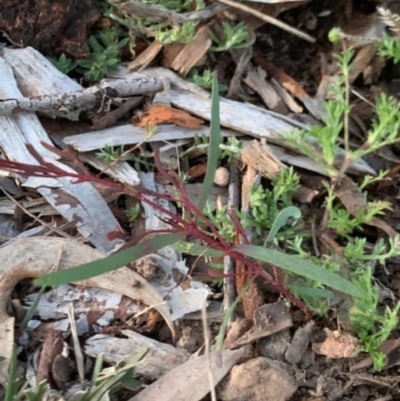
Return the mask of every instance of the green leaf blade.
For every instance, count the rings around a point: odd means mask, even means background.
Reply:
[[[164,247],[183,239],[185,235],[184,233],[173,233],[169,234],[163,234],[144,241],[136,245],[113,254],[101,259],[65,270],[57,271],[35,279],[35,285],[40,286],[51,286],[64,284],[81,281],[87,279],[104,274],[124,266],[133,261],[156,251]]]
[[[279,268],[310,279],[318,282],[340,292],[348,294],[355,297],[362,297],[361,293],[357,287],[349,281],[338,275],[329,271],[322,267],[306,259],[304,259],[296,255],[288,255],[273,249],[269,249],[259,246],[246,245],[242,244],[233,248],[237,251],[249,257],[265,262],[273,264]]]
[[[222,142],[222,138],[220,130],[220,108],[218,79],[214,72],[212,87],[211,112],[210,135],[210,144],[208,151],[207,169],[204,181],[200,198],[198,203],[198,207],[201,211],[204,207],[211,191],[213,185],[215,174],[220,156],[221,151],[219,146]]]

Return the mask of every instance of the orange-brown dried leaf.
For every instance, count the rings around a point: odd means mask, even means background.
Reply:
[[[198,164],[193,166],[188,169],[187,174],[191,179],[194,179],[202,176],[205,175],[207,169],[207,165],[205,164]]]
[[[143,127],[147,125],[154,126],[152,127],[162,124],[174,124],[182,127],[195,129],[201,127],[204,123],[204,121],[198,118],[194,117],[185,111],[171,107],[159,104],[150,106],[150,107],[138,123],[138,127]]]

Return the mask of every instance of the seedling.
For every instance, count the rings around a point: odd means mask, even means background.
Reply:
[[[156,39],[162,43],[166,44],[179,43],[185,44],[190,43],[193,41],[196,32],[196,28],[198,24],[197,22],[186,22],[176,27],[165,29],[157,29],[155,32]]]
[[[69,58],[63,53],[58,59],[54,58],[48,58],[57,69],[65,74],[69,74],[72,71],[77,67],[78,63]]]
[[[130,39],[126,38],[119,40],[114,30],[106,30],[90,37],[89,42],[92,52],[87,59],[78,61],[78,65],[86,70],[85,77],[94,81],[99,81],[105,77],[108,71],[120,63],[120,54],[123,47],[128,43]]]
[[[127,217],[130,222],[134,222],[140,215],[141,211],[141,207],[139,203],[137,203],[125,212]]]
[[[124,152],[124,147],[116,148],[112,146],[107,145],[98,152],[96,154],[98,157],[108,163],[110,163],[116,161]]]
[[[223,35],[222,39],[220,39],[210,31],[210,35],[213,40],[217,45],[210,48],[211,51],[218,52],[226,51],[232,49],[239,49],[248,47],[252,45],[253,41],[249,39],[249,32],[246,24],[242,22],[234,26],[232,26],[229,22],[223,21],[222,23],[223,31]]]
[[[205,89],[210,89],[212,86],[213,74],[210,69],[205,69],[201,75],[198,71],[197,68],[193,68],[190,72],[189,75],[189,79],[191,80],[199,86]],[[219,84],[219,91],[221,92],[227,90],[227,86],[225,85]]]

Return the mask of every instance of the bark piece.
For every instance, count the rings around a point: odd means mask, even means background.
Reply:
[[[164,46],[161,42],[155,40],[138,56],[128,65],[128,69],[131,71],[139,70],[147,67],[155,58]]]
[[[73,179],[67,178],[54,179],[48,178],[31,177],[22,181],[24,186],[34,188],[69,222],[75,223],[79,232],[95,246],[100,249],[107,252],[112,251],[122,240],[109,240],[108,233],[120,230],[119,225],[105,201],[91,183],[83,183],[75,184]],[[42,141],[52,145],[48,136],[35,114],[23,112],[14,117],[0,117],[0,146],[9,160],[30,164],[37,165],[38,161],[29,153],[26,147],[27,143],[31,144],[40,156],[56,163],[57,155],[42,146]],[[59,87],[66,88],[71,82],[68,77],[64,82],[65,75],[47,74],[45,81],[42,76],[40,81],[37,76],[47,65],[49,70],[55,70],[54,66],[45,64],[49,62],[41,55],[34,51],[36,57],[28,57],[24,61],[24,55],[30,55],[32,51],[4,49],[4,55],[12,64],[14,74],[25,83],[24,87],[27,92],[31,86],[26,84],[33,76],[36,83],[35,92],[40,95],[57,92]],[[18,98],[22,97],[9,65],[4,59],[0,57],[0,73],[1,97]],[[59,162],[58,166],[65,171],[72,170]],[[35,64],[27,66],[27,62],[35,60]],[[71,86],[76,89],[75,84]],[[35,66],[40,66],[37,70]]]
[[[195,36],[192,41],[183,48],[172,63],[171,68],[179,72],[181,75],[186,76],[189,72],[199,61],[205,55],[212,43],[211,39],[209,35],[207,26],[203,26],[197,31]]]
[[[161,79],[154,78],[135,80],[102,80],[99,84],[73,92],[50,94],[27,98],[12,98],[0,100],[0,115],[6,116],[10,116],[23,111],[39,112],[53,118],[58,117],[66,118],[72,120],[78,120],[80,112],[97,108],[101,110],[103,105],[111,102],[113,98],[150,94],[163,90],[163,83]]]
[[[51,378],[51,368],[52,364],[56,357],[56,356],[60,355],[63,350],[63,340],[61,332],[53,331],[49,331],[46,335],[40,357],[37,370],[36,379],[38,383],[44,380],[48,382]]]
[[[276,111],[282,111],[282,101],[279,95],[270,83],[266,82],[266,73],[259,67],[256,69],[251,69],[249,68],[246,76],[244,82],[257,93],[258,93],[268,108],[268,109]]]
[[[106,146],[120,146],[140,143],[144,141],[149,142],[173,141],[181,139],[191,139],[197,136],[204,136],[209,137],[210,131],[209,127],[203,127],[196,129],[185,128],[173,125],[160,125],[156,128],[160,130],[157,134],[149,137],[144,127],[138,127],[128,124],[119,126],[93,132],[82,133],[82,134],[69,136],[64,139],[64,143],[71,146],[80,152],[86,152],[103,148]],[[221,129],[221,135],[225,137],[237,135],[233,131]]]
[[[96,335],[88,339],[85,344],[84,349],[84,353],[94,358],[103,353],[105,362],[113,365],[120,361],[129,361],[143,348],[147,348],[148,352],[144,358],[135,369],[136,373],[148,379],[157,379],[184,363],[189,359],[190,355],[186,350],[173,347],[172,345],[162,343],[139,334],[133,331],[123,330],[121,333],[129,338],[118,338],[113,336],[103,335]]]

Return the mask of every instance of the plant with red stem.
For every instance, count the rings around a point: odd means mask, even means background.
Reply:
[[[134,197],[141,202],[146,203],[167,217],[163,220],[172,227],[169,229],[148,231],[124,246],[124,248],[134,245],[149,235],[165,233],[184,233],[187,238],[200,241],[209,247],[219,251],[247,267],[248,275],[259,277],[271,285],[283,296],[299,308],[310,318],[310,313],[306,305],[290,293],[279,280],[278,275],[271,276],[265,270],[259,261],[248,257],[239,252],[233,245],[221,236],[215,226],[199,208],[190,201],[182,181],[177,174],[164,168],[161,163],[157,152],[155,156],[155,165],[161,177],[172,184],[176,191],[176,195],[155,192],[141,187],[134,187],[114,181],[93,176],[84,169],[83,165],[79,163],[80,173],[66,171],[54,164],[46,161],[38,154],[32,146],[28,144],[27,148],[36,159],[40,165],[33,165],[0,159],[0,168],[7,171],[23,176],[31,176],[51,178],[69,177],[75,179],[75,183],[90,182],[114,188],[121,192]],[[185,212],[183,217],[164,208],[148,197],[160,198],[168,201],[180,203]],[[235,213],[230,212],[230,216],[236,231],[237,238],[241,238],[242,243],[249,244],[250,242],[240,221]],[[46,144],[42,145],[55,153],[65,156],[65,154]],[[276,267],[272,266],[274,272],[276,273]]]

